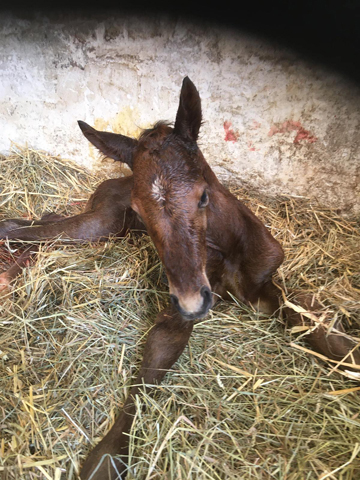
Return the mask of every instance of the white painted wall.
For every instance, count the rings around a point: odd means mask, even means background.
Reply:
[[[98,155],[81,134],[76,122],[79,118],[98,128],[133,136],[159,119],[174,120],[182,78],[187,74],[198,87],[203,103],[204,122],[200,142],[204,154],[221,179],[234,181],[274,193],[311,196],[323,203],[341,209],[343,214],[359,212],[360,142],[359,122],[360,90],[339,76],[306,62],[282,47],[269,44],[264,40],[212,25],[187,23],[164,17],[150,19],[121,16],[75,17],[39,15],[24,17],[1,13],[0,21],[0,152],[7,153],[13,142],[74,160],[95,170],[103,169],[113,177],[120,169],[111,162],[101,163]]]

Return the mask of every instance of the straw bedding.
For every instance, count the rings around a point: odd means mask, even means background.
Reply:
[[[204,321],[196,324],[189,346],[151,398],[144,393],[138,397],[138,408],[130,440],[131,445],[129,479],[338,479],[347,480],[360,478],[360,437],[359,382],[338,371],[335,364],[325,363],[307,351],[300,332],[286,330],[280,320],[259,315],[236,303],[220,302]],[[75,245],[58,240],[42,244],[38,255],[13,284],[11,290],[0,299],[0,418],[1,432],[0,455],[0,479],[76,479],[79,466],[89,450],[107,432],[126,397],[141,361],[144,342],[155,315],[168,301],[167,287],[163,282],[163,270],[149,237],[131,235],[124,239],[96,244]],[[332,319],[341,319],[351,335],[358,338],[360,325],[359,282],[360,263],[359,225],[302,198],[284,197],[270,198],[234,187],[232,191],[257,213],[284,246],[286,258],[277,278],[288,287],[296,287],[315,294],[323,303]],[[1,218],[26,216],[38,218],[47,211],[76,214],[100,180],[70,162],[18,147],[11,156],[0,158],[1,190],[0,194]],[[0,250],[0,272],[21,252],[21,245],[4,242]]]

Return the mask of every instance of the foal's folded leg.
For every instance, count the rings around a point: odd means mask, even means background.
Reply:
[[[0,222],[0,238],[6,238],[10,240],[33,241],[40,241],[52,239],[61,236],[74,242],[97,241],[106,240],[112,235],[119,237],[125,236],[129,230],[133,229],[144,233],[145,229],[142,223],[131,208],[117,208],[115,212],[113,210],[109,216],[100,210],[96,211],[89,211],[70,217],[65,217],[54,213],[46,214],[41,220],[33,221],[22,219],[11,219]],[[0,291],[5,291],[9,285],[20,272],[32,254],[38,252],[38,245],[33,245],[25,250],[23,253],[8,270],[0,274]]]
[[[322,305],[311,295],[304,293],[298,293],[292,292],[293,296],[292,302],[294,306],[283,305],[281,310],[289,327],[308,327],[308,332],[303,338],[314,350],[332,360],[341,362],[345,357],[345,362],[349,370],[351,370],[350,364],[360,366],[360,349],[356,341],[345,333],[343,326],[338,322],[330,329],[324,324],[319,321],[323,310]],[[270,280],[261,289],[258,302],[254,302],[254,305],[259,307],[259,310],[265,313],[272,314],[284,303],[284,299],[281,294],[281,288],[275,286]]]
[[[351,337],[346,334],[341,322],[337,321],[331,328],[327,328],[326,323],[319,322],[323,308],[318,301],[309,294],[302,293],[296,295],[291,301],[295,307],[286,306],[282,308],[288,325],[292,327],[297,326],[309,327],[309,331],[303,338],[314,350],[330,359],[341,362],[344,358],[348,369],[352,370],[349,364],[360,366],[360,351],[359,344]],[[300,309],[295,310],[296,306],[300,306]]]
[[[82,468],[80,475],[82,480],[113,480],[126,477],[129,441],[129,434],[135,414],[135,397],[142,385],[146,385],[147,390],[151,389],[151,385],[160,382],[167,372],[180,356],[188,342],[193,328],[193,322],[183,320],[179,314],[169,307],[158,315],[155,325],[149,333],[145,347],[142,365],[140,371],[121,412],[114,425],[103,439],[89,454]],[[111,458],[114,454],[118,458]]]

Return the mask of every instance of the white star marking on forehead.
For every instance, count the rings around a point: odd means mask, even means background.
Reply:
[[[156,177],[152,185],[152,195],[155,200],[159,202],[164,201],[165,201],[165,188],[163,183],[161,177]]]

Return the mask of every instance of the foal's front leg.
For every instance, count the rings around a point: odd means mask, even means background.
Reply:
[[[111,235],[124,236],[130,229],[145,230],[144,226],[131,207],[131,193],[133,182],[132,176],[107,180],[100,184],[88,200],[83,212],[77,215],[66,217],[54,214],[46,214],[41,220],[7,219],[0,222],[0,239],[4,238],[29,241],[41,241],[55,238],[61,235],[74,240],[85,241],[95,241],[107,239]]]
[[[193,328],[193,322],[183,320],[179,313],[169,307],[158,315],[154,326],[148,336],[144,352],[143,360],[140,371],[121,412],[114,425],[103,439],[89,454],[82,468],[80,475],[82,480],[113,480],[126,477],[129,441],[129,434],[135,414],[135,396],[144,383],[148,390],[153,385],[160,382],[168,371],[180,356],[188,342]],[[119,458],[110,458],[115,455]]]

